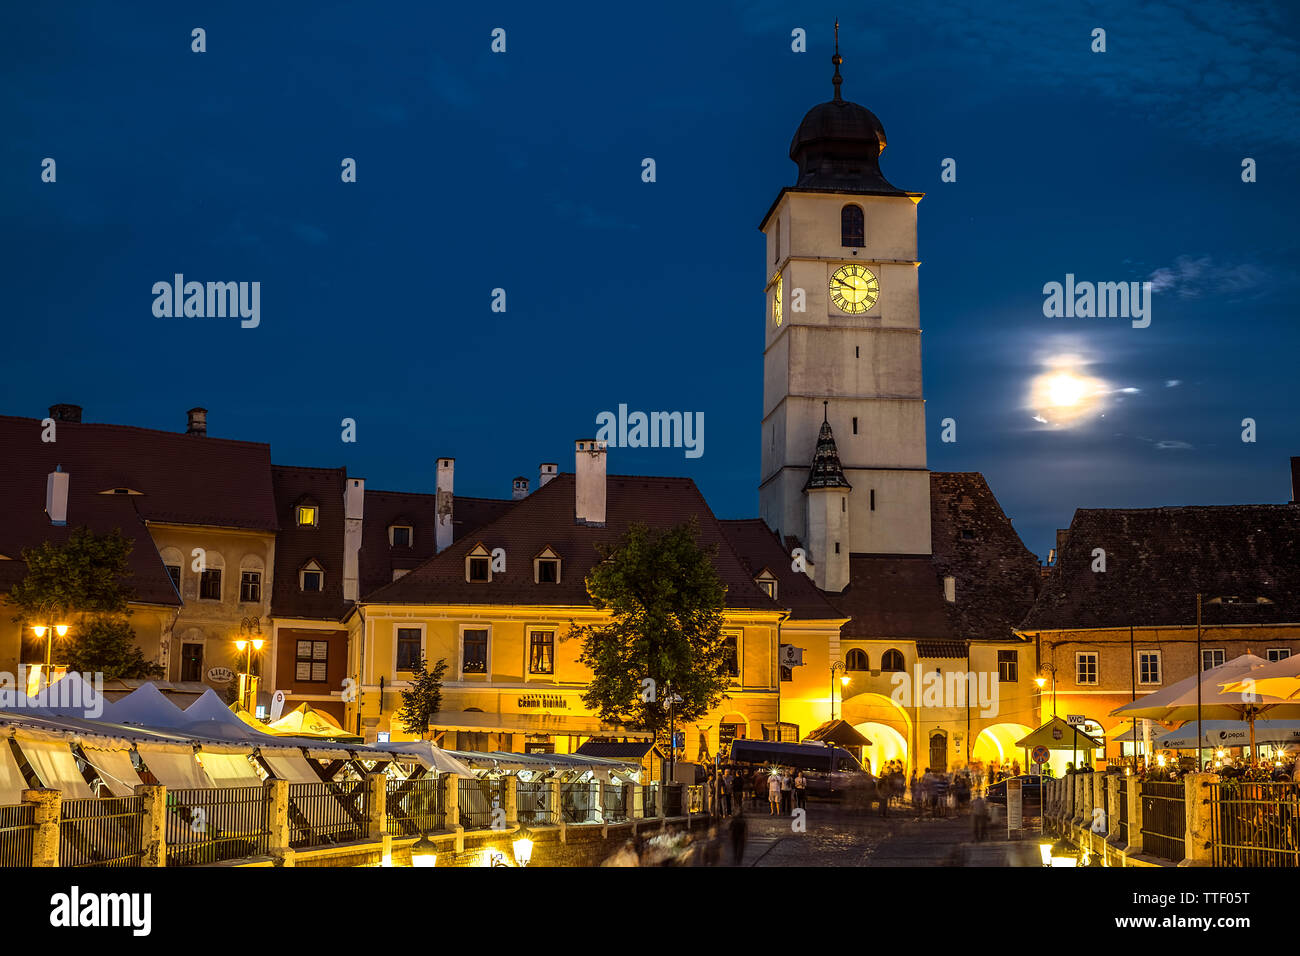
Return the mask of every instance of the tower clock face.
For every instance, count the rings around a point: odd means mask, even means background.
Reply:
[[[858,314],[866,312],[876,303],[879,293],[879,283],[877,278],[872,272],[861,265],[855,263],[842,266],[833,273],[829,285],[829,292],[833,303],[844,312],[851,314]]]
[[[783,277],[778,273],[775,279],[775,283],[773,287],[772,312],[772,318],[774,326],[781,326],[782,320]]]

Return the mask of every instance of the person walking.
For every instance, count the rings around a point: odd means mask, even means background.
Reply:
[[[794,783],[792,769],[786,767],[781,776],[781,801],[782,815],[789,816],[792,811]]]
[[[733,811],[733,797],[735,781],[731,768],[729,766],[722,777],[722,793],[721,798],[723,815],[727,816],[731,816]]]
[[[807,780],[803,770],[800,769],[794,781],[795,795],[798,809],[806,809],[806,794]]]
[[[976,793],[971,803],[972,822],[975,842],[983,842],[987,835],[989,818],[987,803],[981,794]]]
[[[780,811],[781,795],[781,779],[779,771],[773,770],[770,774],[768,780],[768,789],[769,815],[778,815]]]
[[[742,811],[733,817],[729,825],[733,856],[733,866],[740,866],[743,860],[748,824]]]
[[[946,816],[949,785],[948,776],[944,773],[936,773],[933,783],[932,816]]]
[[[919,810],[921,803],[921,791],[915,766],[912,771],[909,783],[909,787],[912,805]]]

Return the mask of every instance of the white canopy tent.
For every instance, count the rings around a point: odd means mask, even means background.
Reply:
[[[297,749],[288,749],[274,750],[264,749],[259,752],[261,757],[277,779],[287,780],[291,783],[322,783],[320,776],[312,768],[305,757]]]
[[[130,742],[121,741],[122,746],[113,746],[111,741],[83,739],[81,743],[82,752],[98,774],[113,796],[124,797],[133,795],[135,787],[143,783],[134,767],[130,752]]]
[[[215,786],[195,758],[192,744],[142,743],[135,745],[143,763],[158,782],[169,790],[184,789],[210,788]]]
[[[1206,748],[1249,746],[1249,725],[1243,721],[1215,721],[1202,721],[1203,733],[1202,746]],[[1258,744],[1277,744],[1300,743],[1300,721],[1260,720],[1255,723],[1255,739]],[[1193,749],[1197,747],[1196,722],[1192,721],[1179,728],[1160,735],[1156,740],[1156,746],[1171,749]]]
[[[145,683],[123,698],[106,704],[101,719],[109,722],[164,729],[176,729],[183,711],[170,702],[153,683]]]
[[[11,751],[9,739],[12,735],[12,729],[0,727],[0,806],[10,806],[19,804],[22,799],[22,792],[29,788]]]
[[[214,743],[202,745],[197,758],[214,787],[261,787],[263,781],[256,771],[251,761],[249,748],[226,744]]]
[[[62,790],[65,799],[90,798],[94,795],[78,767],[71,749],[71,741],[67,736],[28,728],[17,728],[12,735],[44,788]]]

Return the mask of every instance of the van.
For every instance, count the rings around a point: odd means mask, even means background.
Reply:
[[[772,766],[787,767],[803,771],[807,780],[809,794],[825,796],[839,793],[867,776],[856,758],[849,752],[841,748],[813,742],[793,743],[746,739],[741,738],[732,742],[727,763],[748,768]]]

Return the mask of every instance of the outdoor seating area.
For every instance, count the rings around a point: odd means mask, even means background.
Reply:
[[[115,702],[105,702],[97,719],[70,715],[36,698],[19,699],[12,710],[0,711],[0,866],[192,866],[276,856],[286,851],[338,846],[383,837],[419,837],[430,833],[514,827],[604,824],[657,814],[662,810],[641,785],[638,764],[593,757],[444,751],[425,741],[376,744],[264,733],[209,691],[181,710],[150,683]],[[57,840],[34,841],[40,827],[57,832]],[[304,726],[306,715],[299,713],[292,725]]]

